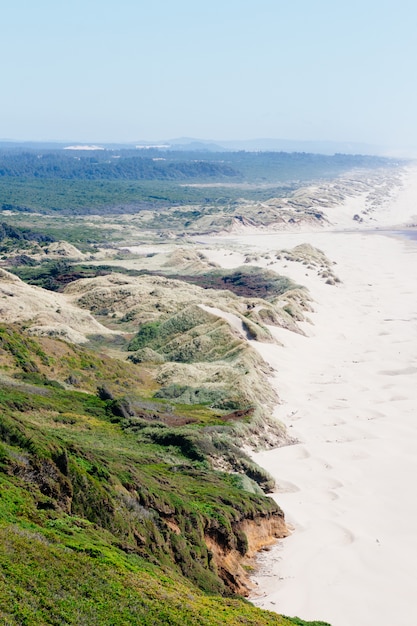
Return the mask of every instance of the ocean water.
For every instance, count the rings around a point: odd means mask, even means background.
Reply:
[[[417,241],[417,230],[413,230],[409,229],[407,230],[393,231],[392,230],[393,234],[397,234],[408,239],[412,240]]]

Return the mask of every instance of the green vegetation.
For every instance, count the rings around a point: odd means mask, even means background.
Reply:
[[[62,289],[69,283],[82,278],[90,278],[96,276],[102,276],[111,272],[114,269],[103,269],[99,267],[75,266],[70,262],[64,259],[45,259],[38,263],[34,261],[28,263],[25,258],[20,266],[16,264],[22,262],[22,258],[18,257],[17,259],[13,259],[13,265],[9,270],[25,282],[29,284],[38,286],[48,290],[55,291]]]
[[[158,322],[151,322],[143,324],[136,335],[134,339],[130,342],[128,350],[138,350],[142,348],[146,347],[153,342],[159,345],[159,340],[158,338],[160,330],[161,322],[157,321]],[[165,329],[165,334],[167,334]]]
[[[227,178],[232,179],[239,175],[246,181],[262,180],[287,182],[294,179],[307,179],[337,175],[341,171],[358,167],[368,168],[385,166],[395,162],[383,157],[337,154],[332,156],[319,154],[272,152],[198,152],[149,150],[145,155],[134,150],[126,149],[94,152],[76,151],[66,152],[62,150],[50,151],[45,150],[29,151],[0,151],[0,178],[20,178],[76,180],[104,180],[133,179],[155,180],[176,179],[183,181],[195,179],[203,180]]]
[[[19,266],[15,266],[9,269],[26,282],[48,289],[56,290],[75,280],[100,276],[116,272],[132,276],[155,276],[170,277],[208,289],[227,290],[238,296],[260,298],[271,300],[294,288],[300,288],[293,281],[284,276],[278,275],[274,272],[253,266],[240,267],[235,270],[224,270],[218,269],[201,273],[190,273],[186,274],[175,272],[128,269],[122,266],[110,265],[93,265],[73,263],[63,260],[45,260],[38,264],[33,263],[29,264],[23,263]],[[156,332],[157,326],[152,331],[150,325],[141,329],[141,333]]]
[[[34,231],[28,228],[20,228],[11,226],[5,222],[1,222],[0,225],[0,251],[3,252],[9,249],[9,247],[18,246],[22,248],[30,242],[45,243],[53,242],[53,238],[45,234]]]
[[[237,201],[243,196],[240,187],[188,187],[178,183],[168,181],[84,180],[38,179],[0,178],[0,207],[4,211],[11,211],[25,214],[34,212],[43,214],[71,216],[100,214],[105,215],[114,215],[128,213],[135,214],[140,211],[147,209],[159,211],[170,206],[204,206],[208,212],[214,212],[221,206]],[[250,199],[264,200],[272,196],[278,197],[289,191],[288,187],[277,186],[266,189],[256,189],[245,191],[244,196]],[[185,222],[192,220],[196,213],[187,209],[183,215],[182,211],[173,217],[183,217]],[[295,183],[291,188],[298,188]]]
[[[98,355],[91,351],[84,348],[46,337],[34,339],[28,336],[22,327],[0,324],[0,370],[9,376],[30,382],[60,386],[64,383],[74,388],[96,393],[98,380],[112,392],[120,394],[133,387],[142,394],[149,395],[155,391],[155,384],[146,370],[141,370],[129,363],[109,358],[102,354]],[[81,394],[81,398],[85,399],[85,394]],[[95,397],[90,395],[86,398]]]
[[[208,405],[217,408],[233,410],[240,409],[239,404],[235,401],[227,399],[227,393],[225,390],[200,387],[192,387],[188,385],[183,385],[173,384],[167,386],[155,393],[154,398],[162,398],[175,401],[182,404],[195,404]]]
[[[128,345],[128,350],[133,351],[146,347],[160,354],[170,361],[189,363],[203,361],[209,362],[221,359],[233,360],[242,348],[242,340],[232,338],[229,327],[219,318],[203,310],[196,305],[192,305],[165,319],[142,325],[138,332]]]
[[[165,157],[155,158],[144,157],[133,151],[120,151],[116,154],[110,154],[106,151],[100,151],[87,155],[82,151],[75,155],[62,151],[52,152],[7,152],[0,155],[0,177],[7,178],[22,178],[75,180],[116,180],[120,179],[135,180],[205,180],[237,177],[238,173],[231,167],[222,161],[208,159],[184,158],[180,160]]]
[[[33,373],[40,372],[36,360],[40,361],[43,365],[49,365],[49,359],[40,345],[29,337],[26,337],[6,326],[1,325],[0,328],[0,349],[11,354],[14,360],[17,369],[21,369],[23,373]]]
[[[0,324],[0,621],[7,626],[80,625],[96,626],[153,625],[307,625],[300,618],[288,618],[257,609],[241,597],[247,590],[249,524],[266,524],[275,537],[286,533],[281,510],[265,493],[273,489],[273,479],[234,444],[245,431],[258,436],[257,409],[273,401],[272,391],[258,373],[265,365],[224,320],[197,307],[189,284],[176,304],[169,299],[174,282],[167,272],[123,271],[127,274],[145,274],[153,294],[152,309],[140,306],[147,289],[135,292],[122,277],[118,301],[111,288],[80,294],[78,304],[98,315],[111,327],[131,334],[92,338],[87,350],[49,337],[31,338],[23,326]],[[84,153],[8,151],[0,154],[0,206],[6,219],[0,228],[1,260],[27,282],[58,291],[73,280],[107,274],[121,268],[97,267],[57,260],[37,264],[32,255],[50,241],[64,239],[89,252],[110,242],[141,238],[147,230],[158,235],[165,230],[206,232],[247,221],[244,203],[284,196],[312,179],[333,177],[354,167],[370,168],[390,165],[389,161],[364,157],[239,153],[146,153],[146,158],[134,151]],[[292,283],[265,270],[244,267],[232,272],[208,269],[175,278],[207,288],[228,291],[229,312],[239,317],[248,336],[269,340],[263,324],[302,318],[301,306]],[[130,363],[100,354],[104,347],[120,355],[129,341]],[[273,303],[285,292],[287,310],[282,312]],[[114,216],[107,224],[103,215]]]
[[[51,541],[33,527],[26,528],[18,523],[0,527],[0,571],[7,575],[7,584],[4,579],[0,581],[0,618],[4,626],[28,625],[33,626],[55,625],[88,626],[154,626],[179,625],[192,626],[237,626],[243,623],[255,626],[290,626],[296,624],[306,626],[307,622],[295,621],[256,609],[242,599],[228,599],[205,595],[187,581],[171,572],[165,571],[140,558],[127,557],[116,550],[109,548],[106,557],[80,552],[65,547],[65,531],[72,531],[82,537],[86,523],[78,521],[78,525],[61,525],[61,529],[55,531]],[[7,498],[12,508],[21,492],[3,483],[3,499]],[[7,505],[2,508],[2,514],[10,511]]]
[[[234,270],[217,269],[212,271],[207,271],[202,274],[177,274],[175,278],[198,285],[207,289],[226,289],[239,296],[248,297],[263,298],[267,300],[271,300],[281,295],[289,290],[299,287],[290,279],[284,276],[281,276],[274,272],[253,266],[247,267],[240,267]]]
[[[242,199],[259,201],[281,196],[312,180],[333,178],[353,168],[366,168],[389,167],[394,161],[378,157],[343,155],[327,156],[301,153],[235,152],[206,153],[149,151],[145,157],[132,150],[110,151],[98,151],[94,153],[37,150],[32,152],[3,151],[0,155],[0,206],[3,210],[23,212],[58,213],[62,215],[136,213],[144,209],[159,209],[174,206],[196,205],[214,210]],[[178,216],[184,225],[196,218],[194,209]],[[199,183],[214,183],[214,186],[198,186]]]
[[[264,497],[258,489],[244,487],[265,482],[265,474],[243,455],[228,445],[219,428],[206,430],[195,419],[192,425],[175,425],[176,414],[163,402],[158,413],[157,403],[140,396],[148,387],[147,373],[128,363],[120,363],[49,338],[36,340],[26,336],[22,328],[3,325],[0,330],[0,619],[5,625],[86,624],[93,626],[191,624],[233,624],[274,625],[306,624],[257,609],[233,593],[242,589],[242,573],[228,570],[207,547],[208,538],[226,551],[244,555],[248,545],[240,524],[246,520],[274,520],[282,524],[281,512],[273,500]],[[214,454],[234,457],[242,477],[213,470],[210,461]],[[95,389],[98,380],[105,382],[96,393],[85,393]],[[169,415],[174,423],[168,425],[163,419]],[[74,383],[84,390],[73,390]]]
[[[220,416],[207,415],[205,421],[218,424],[226,413],[243,412],[238,420],[236,415],[227,419],[240,425],[239,434],[241,441],[250,436],[254,445],[259,445],[274,433],[274,442],[281,445],[286,438],[283,429],[271,419],[271,409],[277,397],[264,377],[268,368],[244,337],[266,342],[273,341],[272,336],[265,324],[274,324],[297,330],[296,321],[304,319],[306,295],[292,282],[267,270],[248,266],[231,272],[216,270],[204,271],[206,260],[177,250],[174,255],[157,260],[161,267],[182,268],[201,273],[181,276],[183,280],[168,278],[169,274],[154,270],[124,270],[115,266],[92,266],[75,264],[55,275],[56,266],[66,265],[61,261],[50,265],[48,274],[42,274],[42,267],[47,267],[46,263],[38,268],[18,268],[14,270],[22,277],[48,288],[59,288],[75,278],[87,277],[121,269],[124,273],[140,275],[142,280],[130,279],[117,275],[79,282],[66,292],[76,294],[78,306],[89,310],[105,324],[121,335],[90,337],[90,346],[95,349],[114,352],[151,372],[159,387],[155,398],[187,406],[204,406],[220,412]],[[201,302],[220,307],[242,325],[235,330],[221,315],[214,314],[200,306]],[[208,292],[188,284],[195,282],[221,290]]]

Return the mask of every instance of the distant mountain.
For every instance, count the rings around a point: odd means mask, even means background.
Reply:
[[[364,143],[346,142],[324,141],[309,141],[278,139],[259,138],[261,139],[224,141],[220,144],[227,150],[266,151],[303,152],[330,155],[340,153],[346,154],[377,155],[384,153],[384,147]]]
[[[86,150],[94,147],[98,150],[106,149],[111,150],[132,149],[145,150],[152,149],[195,152],[221,152],[230,151],[306,153],[330,155],[339,154],[349,154],[387,156],[411,156],[407,154],[396,154],[393,150],[383,146],[357,142],[297,140],[265,138],[234,140],[209,140],[186,137],[158,140],[138,140],[133,142],[117,143],[94,143],[93,147],[90,142],[69,141],[65,143],[61,141],[53,142],[16,141],[5,139],[0,139],[0,149],[6,150],[21,149],[30,151],[37,150],[56,150],[74,148]]]
[[[136,147],[149,148],[159,146],[166,150],[223,152],[221,151],[278,152],[303,152],[307,153],[331,155],[339,153],[346,154],[375,155],[384,155],[389,153],[388,149],[384,147],[365,143],[351,142],[321,141],[311,141],[265,138],[242,140],[207,140],[194,138],[183,137],[158,141],[136,141]]]
[[[222,144],[222,142],[216,142],[212,141],[183,137],[173,139],[157,141],[139,141],[135,142],[136,149],[137,148],[145,149],[158,148],[165,150],[186,151],[196,151],[200,152],[204,151],[217,152],[222,152],[228,150]]]

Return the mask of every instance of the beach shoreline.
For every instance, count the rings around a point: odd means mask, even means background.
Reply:
[[[342,282],[332,286],[301,264],[280,259],[263,263],[307,287],[313,300],[312,324],[302,323],[305,336],[279,328],[269,328],[281,345],[251,342],[274,371],[271,381],[281,400],[274,414],[300,443],[254,454],[255,461],[275,476],[277,487],[273,496],[285,513],[292,535],[258,558],[259,570],[253,580],[259,586],[251,601],[262,608],[307,619],[326,620],[334,626],[363,626],[417,623],[414,582],[417,578],[417,538],[413,524],[417,511],[414,482],[417,471],[417,421],[415,417],[417,367],[417,242],[386,233],[384,229],[413,223],[417,209],[417,174],[410,171],[406,182],[394,199],[372,214],[372,233],[367,226],[343,233],[345,218],[338,224],[333,210],[333,231],[237,235],[229,238],[233,254],[227,253],[227,239],[214,256],[221,265],[238,261],[238,250],[263,251],[288,249],[305,242],[322,250],[336,264],[333,269]],[[349,210],[346,202],[342,214]]]

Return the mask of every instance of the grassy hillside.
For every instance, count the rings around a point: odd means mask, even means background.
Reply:
[[[161,389],[155,388],[157,399],[173,400],[184,405],[207,405],[224,412],[239,412],[240,420],[233,419],[241,437],[250,437],[253,445],[262,441],[265,445],[281,444],[288,439],[282,427],[271,419],[271,411],[277,397],[267,379],[270,369],[248,342],[247,338],[268,342],[274,341],[267,325],[276,325],[301,333],[296,321],[304,320],[309,309],[309,297],[307,292],[285,277],[261,268],[246,266],[230,271],[215,269],[205,257],[183,249],[177,249],[170,253],[144,258],[154,265],[139,270],[105,266],[72,265],[64,260],[47,261],[35,266],[21,266],[12,270],[25,280],[52,290],[64,291],[63,301],[59,308],[60,318],[47,312],[42,318],[43,326],[36,326],[34,332],[43,334],[62,333],[62,325],[57,325],[69,303],[85,315],[85,308],[99,320],[106,335],[89,333],[90,346],[97,350],[104,350],[140,365],[142,371],[151,372],[156,383]],[[226,414],[219,419],[228,419]]]
[[[35,339],[27,337],[21,327],[0,327],[0,619],[5,625],[78,624],[99,625],[150,624],[305,624],[254,608],[238,595],[247,592],[247,570],[254,536],[262,536],[265,543],[286,532],[279,506],[261,493],[262,472],[236,451],[228,448],[222,435],[228,424],[219,424],[219,415],[205,407],[198,419],[198,406],[193,406],[194,420],[189,425],[181,419],[181,407],[149,400],[150,382],[145,370],[138,376],[138,367],[106,358],[49,338]],[[230,454],[236,456],[236,473],[229,474],[213,469],[212,457]]]

